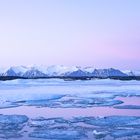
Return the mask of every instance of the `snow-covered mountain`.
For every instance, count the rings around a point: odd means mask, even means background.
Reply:
[[[91,76],[91,73],[87,72],[84,70],[78,69],[78,70],[66,73],[65,76],[74,77],[82,77]]]
[[[26,77],[30,78],[39,77],[57,76],[65,76],[66,73],[70,73],[78,70],[80,68],[76,67],[69,67],[57,65],[53,65],[55,66],[44,67],[46,66],[32,66],[28,67],[22,66],[16,66],[5,69],[1,68],[0,71],[0,76],[15,76]]]
[[[47,75],[35,68],[31,68],[31,69],[25,72],[25,73],[21,76],[30,78],[41,77],[46,77]]]
[[[133,71],[129,70],[126,70],[122,72],[126,74],[129,76],[140,76],[140,70]]]
[[[50,66],[49,67],[43,66],[32,66],[28,67],[22,66],[16,66],[5,69],[0,68],[0,76],[16,76],[32,78],[39,77],[59,76],[72,77],[80,77],[89,76],[102,77],[119,76],[121,77],[126,76],[140,76],[140,71],[122,71],[115,69],[111,68],[107,69],[95,69],[92,67],[88,67],[84,68],[72,66],[73,67],[68,67],[59,65]]]
[[[116,76],[121,76],[119,77],[127,76],[127,75],[119,70],[111,68],[107,69],[95,69],[92,74],[93,74],[93,76],[99,77],[103,77]]]
[[[127,76],[127,75],[119,70],[111,68],[107,69],[101,69],[87,68],[83,68],[85,69],[80,69],[71,73],[67,74],[67,76],[79,77],[83,76],[87,76],[91,77],[89,76],[102,77],[117,76],[123,76],[121,77],[126,76]]]
[[[24,66],[13,66],[15,67],[11,67],[1,73],[1,75],[6,76],[23,76],[23,75],[27,70],[28,72],[28,68]]]

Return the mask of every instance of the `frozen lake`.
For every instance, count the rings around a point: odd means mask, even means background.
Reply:
[[[42,139],[53,140],[92,140],[96,139],[107,140],[112,140],[116,139],[120,140],[125,140],[129,138],[137,140],[140,139],[140,81],[131,81],[109,80],[110,79],[102,80],[65,81],[61,79],[37,79],[35,80],[22,80],[4,81],[0,81],[0,140],[9,138],[12,140],[17,139],[26,140],[38,140]]]

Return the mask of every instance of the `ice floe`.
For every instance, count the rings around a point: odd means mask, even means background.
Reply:
[[[23,115],[0,115],[0,138],[8,139],[9,138],[15,138],[22,137],[22,133],[21,130],[23,129],[24,125],[28,120],[28,117],[27,117]]]
[[[114,106],[114,108],[119,109],[140,109],[140,106],[138,105],[121,105],[119,106]]]

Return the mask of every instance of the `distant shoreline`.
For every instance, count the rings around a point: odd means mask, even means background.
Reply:
[[[65,81],[80,80],[86,80],[101,79],[109,79],[118,80],[127,81],[132,80],[136,80],[140,81],[140,76],[122,76],[124,77],[116,76],[102,77],[98,77],[92,76],[90,77],[86,76],[80,77],[66,76],[57,76],[43,77],[26,77],[12,76],[0,76],[0,81],[14,80],[19,79],[55,79],[53,78],[58,79],[64,79]]]

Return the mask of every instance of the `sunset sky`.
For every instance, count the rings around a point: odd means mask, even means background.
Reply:
[[[135,70],[140,69],[140,0],[0,0],[0,67],[15,65],[50,65],[83,66],[92,66],[98,68],[107,68],[112,67],[122,69],[133,69]]]

